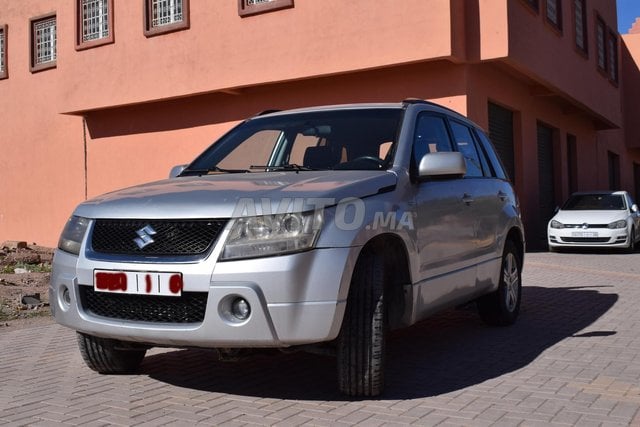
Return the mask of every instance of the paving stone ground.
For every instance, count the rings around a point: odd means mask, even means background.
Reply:
[[[386,392],[378,400],[347,399],[336,393],[335,362],[331,357],[303,353],[262,355],[236,363],[218,362],[213,351],[194,349],[151,349],[138,375],[102,376],[85,367],[77,349],[74,332],[56,324],[13,331],[0,331],[0,425],[195,425],[251,426],[256,425],[372,426],[387,425],[455,426],[640,425],[640,254],[566,254],[532,253],[526,255],[522,311],[517,325],[505,328],[486,328],[471,308],[451,310],[390,337]]]

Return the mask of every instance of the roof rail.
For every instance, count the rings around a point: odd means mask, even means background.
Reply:
[[[407,98],[402,101],[403,104],[431,104],[431,103],[422,99],[416,98]]]
[[[430,105],[447,110],[458,115],[460,115],[460,113],[448,107],[429,101],[423,100],[424,99],[412,98],[408,98],[402,101],[403,105],[420,104]]]
[[[254,117],[256,116],[260,116],[268,114],[282,111],[283,110],[275,109],[269,109],[260,112],[254,115]]]

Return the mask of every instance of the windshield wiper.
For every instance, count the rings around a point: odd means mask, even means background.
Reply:
[[[250,168],[251,170],[258,169],[263,169],[266,171],[295,171],[297,174],[301,171],[310,171],[319,170],[319,169],[303,166],[296,164],[284,164],[282,165],[251,165]]]
[[[245,169],[225,169],[214,166],[215,167],[204,169],[185,169],[179,176],[192,175],[205,175],[213,172],[224,173],[250,173],[250,171]]]

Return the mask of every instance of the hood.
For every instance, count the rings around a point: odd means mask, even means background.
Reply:
[[[322,206],[330,206],[346,198],[362,198],[390,190],[396,185],[397,177],[392,171],[361,171],[321,171],[226,174],[174,178],[141,185],[109,193],[87,201],[78,206],[74,214],[89,218],[123,218],[140,219],[153,218],[157,219],[174,218],[226,218],[265,213],[303,211]]]
[[[581,224],[585,223],[592,224],[607,224],[627,218],[628,214],[626,210],[560,210],[552,219],[560,222],[564,224]]]

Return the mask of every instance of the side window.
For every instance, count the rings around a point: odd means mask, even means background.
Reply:
[[[483,177],[484,175],[482,167],[482,163],[473,138],[470,128],[464,125],[454,121],[450,121],[451,127],[458,150],[458,151],[464,155],[467,171],[466,177]]]
[[[508,180],[507,175],[503,167],[501,162],[496,154],[493,146],[486,135],[482,132],[476,130],[476,134],[481,145],[489,160],[495,176],[501,179]]]
[[[451,144],[445,121],[443,117],[425,113],[421,113],[418,117],[414,138],[414,145],[413,152],[414,164],[418,166],[423,156],[428,153],[448,151],[452,151]]]

